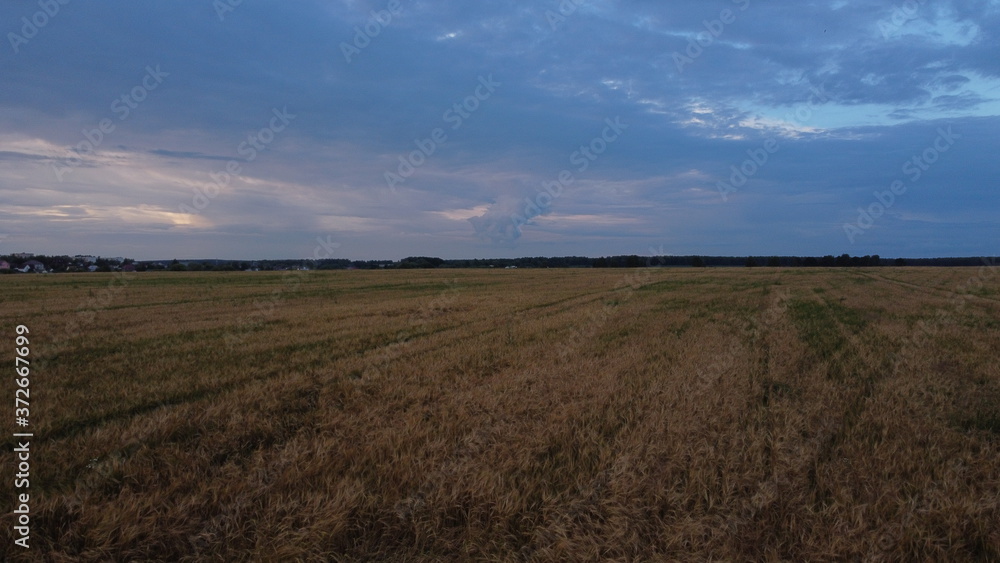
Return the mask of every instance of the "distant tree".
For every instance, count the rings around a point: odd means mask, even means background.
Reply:
[[[770,267],[780,267],[781,265],[780,260],[777,256],[773,256],[768,259],[767,266]]]
[[[836,266],[836,259],[831,255],[826,255],[819,260],[819,265],[823,267],[832,267]]]
[[[814,257],[806,257],[802,262],[803,267],[817,267],[820,265],[820,261]]]
[[[850,255],[845,253],[835,259],[835,265],[838,267],[847,267],[851,265],[851,259]]]
[[[691,261],[691,266],[697,268],[702,268],[706,267],[704,260],[699,256],[694,256]]]
[[[898,258],[894,260],[894,265],[898,267],[906,266],[907,265],[907,261],[903,258]]]
[[[72,265],[72,259],[68,256],[62,255],[44,256],[34,258],[46,265],[47,269],[54,272],[67,271]]]
[[[445,262],[442,258],[433,257],[415,256],[417,257],[408,257],[401,260],[398,267],[405,269],[413,269],[418,268],[422,269],[431,268],[438,268]]]
[[[757,260],[752,256],[751,256],[746,259],[745,263],[745,267],[751,268],[753,267],[757,267],[758,265]]]

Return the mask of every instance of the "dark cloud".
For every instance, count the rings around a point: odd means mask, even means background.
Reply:
[[[12,151],[0,151],[0,160],[27,161],[35,160],[40,161],[49,160],[49,158],[41,155]]]
[[[147,151],[151,154],[170,158],[181,159],[207,160],[226,161],[232,160],[232,157],[208,155],[199,152],[187,151],[175,151],[159,149]]]

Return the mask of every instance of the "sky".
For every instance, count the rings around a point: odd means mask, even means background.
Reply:
[[[867,255],[918,257],[996,255],[1000,230],[1000,2],[980,0],[919,1],[597,0],[463,2],[404,0],[285,1],[265,0],[130,1],[35,0],[0,4],[0,253],[91,254],[149,259],[400,258],[413,255],[465,258],[584,255]]]

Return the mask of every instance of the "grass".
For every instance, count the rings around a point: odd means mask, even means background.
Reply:
[[[106,275],[3,276],[1,330],[12,342],[17,323],[31,328],[32,389],[31,552],[0,541],[0,561],[513,560],[1000,560],[1000,383],[997,281],[988,281],[958,308],[951,291],[976,275],[976,269],[731,269],[312,272],[291,277],[277,273],[138,274],[121,281]],[[2,438],[2,466],[13,468],[13,438]],[[12,535],[13,514],[0,515],[0,529]]]

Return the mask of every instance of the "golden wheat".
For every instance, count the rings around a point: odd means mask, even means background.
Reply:
[[[15,324],[32,329],[32,549],[26,553],[6,539],[0,547],[3,560],[91,561],[492,560],[1000,560],[1000,277],[991,269],[759,269],[541,270],[467,270],[277,273],[15,276],[0,278],[9,366]],[[13,438],[5,440],[2,467],[13,468]],[[7,513],[0,525],[11,536],[14,517]]]

